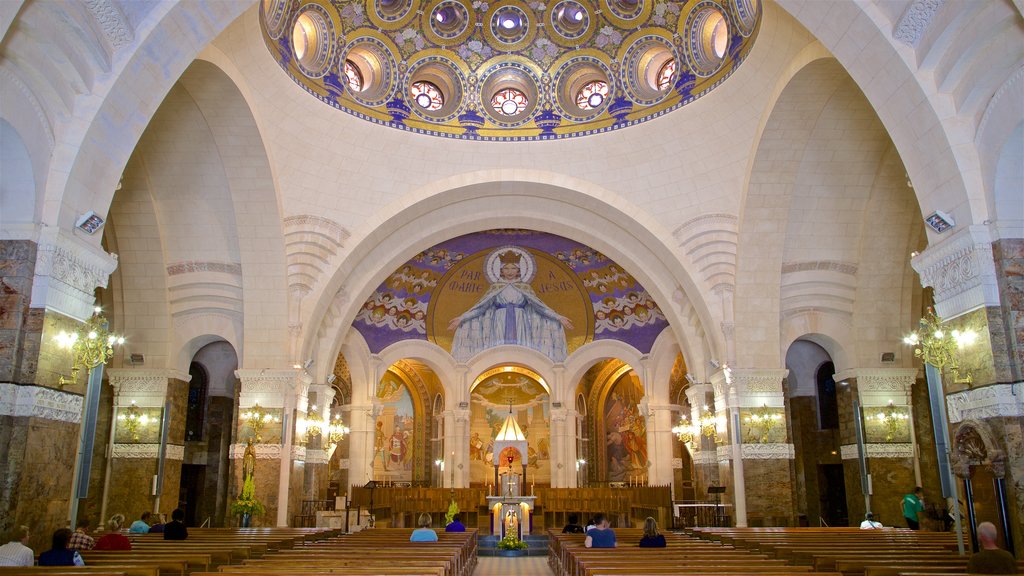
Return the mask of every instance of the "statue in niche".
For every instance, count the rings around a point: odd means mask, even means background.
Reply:
[[[464,361],[481,351],[500,345],[520,345],[539,351],[556,362],[562,362],[567,357],[567,344],[565,329],[572,329],[572,323],[568,318],[557,313],[540,299],[529,284],[536,272],[536,263],[532,255],[521,247],[510,246],[496,249],[486,258],[484,269],[491,286],[476,304],[464,313],[450,321],[447,329],[455,331],[452,347],[452,356],[459,361]]]
[[[247,445],[242,458],[242,475],[243,483],[247,480],[251,479],[254,475],[256,460],[256,455],[252,438],[250,437],[247,441]]]
[[[519,523],[518,515],[513,508],[508,508],[505,519],[506,536],[512,536],[519,537],[518,529]]]

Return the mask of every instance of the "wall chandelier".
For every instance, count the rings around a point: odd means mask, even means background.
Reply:
[[[88,371],[102,364],[106,364],[113,354],[115,346],[124,345],[124,337],[110,332],[108,328],[108,320],[103,316],[101,307],[95,307],[93,315],[77,330],[71,333],[62,330],[55,338],[59,347],[72,352],[73,360],[70,379],[60,375],[58,384],[62,388],[77,381],[79,374],[82,370]]]
[[[743,62],[756,37],[761,15],[761,0],[550,0],[546,1],[421,0],[265,0],[260,3],[260,22],[265,44],[284,71],[305,90],[326,104],[372,122],[441,137],[518,141],[588,135],[629,126],[683,106],[713,90]]]

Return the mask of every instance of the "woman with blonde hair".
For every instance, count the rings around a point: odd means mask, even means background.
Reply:
[[[664,535],[660,534],[658,530],[656,520],[652,517],[647,517],[644,524],[644,534],[639,543],[639,547],[666,547],[666,540]]]
[[[96,542],[95,550],[131,550],[132,546],[131,542],[127,537],[120,533],[125,519],[124,515],[120,514],[116,514],[107,521],[108,533],[99,538]]]
[[[418,519],[419,528],[415,529],[412,533],[410,540],[412,542],[434,542],[438,541],[437,533],[431,528],[432,520],[430,514],[422,513]]]

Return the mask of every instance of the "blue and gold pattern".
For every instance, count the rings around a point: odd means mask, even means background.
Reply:
[[[732,74],[745,59],[756,38],[761,15],[761,0],[511,0],[506,2],[479,0],[262,0],[259,18],[266,45],[283,70],[301,87],[329,106],[375,123],[426,134],[463,139],[507,141],[542,140],[594,134],[630,126],[675,110],[709,92]],[[529,113],[510,121],[488,111],[495,92],[511,87],[525,93],[531,103]],[[425,79],[438,86],[449,104],[442,114],[421,113],[410,94],[411,84]],[[574,105],[583,78],[608,82],[608,96],[598,110],[581,110]],[[365,80],[359,93],[345,82],[345,60],[349,60]],[[496,70],[521,70],[503,83],[488,80]],[[673,81],[658,85],[659,69],[668,61]],[[315,27],[296,25],[302,14],[315,15]],[[422,64],[430,62],[440,74],[426,79]]]

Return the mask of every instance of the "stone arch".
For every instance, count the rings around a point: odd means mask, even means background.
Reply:
[[[969,419],[958,424],[953,437],[951,459],[954,470],[958,476],[965,477],[969,476],[971,466],[978,465],[988,465],[996,477],[1003,477],[1005,473],[1005,467],[1006,453],[1001,447],[995,435],[988,424],[979,420]]]
[[[201,316],[192,319],[184,325],[177,328],[176,335],[179,339],[180,344],[176,345],[170,356],[171,363],[169,367],[187,374],[191,363],[198,352],[207,346],[219,341],[223,341],[230,345],[236,354],[236,358],[240,358],[241,334],[236,324],[224,318],[209,316]]]
[[[835,364],[837,373],[857,366],[852,326],[834,315],[809,311],[783,320],[782,327],[781,356],[784,363],[788,351],[794,342],[801,340],[810,341],[824,349]]]
[[[609,358],[618,359],[633,368],[641,379],[641,383],[646,386],[642,372],[643,354],[628,344],[614,340],[599,340],[587,344],[574,352],[567,360],[565,366],[565,387],[569,394],[574,393],[579,382],[587,371],[600,362]],[[572,400],[565,398],[564,403]]]
[[[465,390],[459,392],[463,395],[457,398],[461,401],[469,401],[469,387],[477,377],[492,368],[502,365],[519,365],[530,369],[542,377],[547,385],[550,401],[557,401],[561,392],[555,369],[555,364],[545,355],[535,350],[526,347],[506,345],[496,347],[480,352],[466,363],[467,375]]]
[[[995,169],[991,212],[995,217],[1000,228],[1005,227],[1011,230],[1021,230],[1024,226],[1024,213],[1021,209],[1021,190],[1024,190],[1024,122],[1018,122],[1000,149]]]
[[[5,206],[2,223],[5,230],[11,229],[20,224],[31,227],[36,218],[38,207],[35,177],[33,173],[30,154],[18,131],[6,120],[0,117],[0,173],[4,174],[0,181],[0,205]]]

